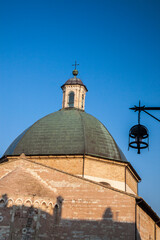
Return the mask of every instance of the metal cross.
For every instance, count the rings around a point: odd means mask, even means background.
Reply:
[[[73,63],[72,66],[75,66],[75,68],[75,70],[77,65],[80,65],[78,64],[77,64],[76,60],[74,65]]]

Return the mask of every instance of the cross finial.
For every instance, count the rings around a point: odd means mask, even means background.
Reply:
[[[73,63],[72,66],[75,66],[75,68],[75,70],[77,65],[80,65],[78,64],[77,64],[76,60],[74,65]]]
[[[75,77],[78,75],[78,70],[76,68],[77,64],[78,66],[79,64],[78,65],[76,61],[74,62],[76,63],[71,65],[76,67],[75,68],[72,72]]]

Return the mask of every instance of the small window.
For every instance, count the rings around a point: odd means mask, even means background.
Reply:
[[[69,104],[68,102],[69,107],[74,107],[74,92],[70,92],[69,95]]]
[[[82,94],[82,99],[81,106],[82,110],[84,106],[84,94]]]

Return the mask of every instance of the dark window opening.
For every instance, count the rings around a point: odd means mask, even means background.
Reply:
[[[84,94],[82,94],[82,99],[81,106],[82,110],[84,106]]]
[[[74,92],[70,92],[69,95],[69,104],[68,102],[69,107],[74,107]]]

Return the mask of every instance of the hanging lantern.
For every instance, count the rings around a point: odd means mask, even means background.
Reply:
[[[149,140],[149,136],[148,129],[144,126],[140,124],[136,124],[138,125],[135,125],[130,129],[129,134],[129,147],[136,149],[138,149],[138,152],[136,153],[140,154],[140,149],[143,149],[148,147],[149,143],[148,138]],[[134,141],[131,140],[134,139]]]
[[[129,142],[128,151],[130,146],[131,147],[135,149],[138,149],[138,152],[136,153],[140,154],[140,149],[143,149],[148,147],[149,145],[149,136],[148,129],[144,126],[140,124],[140,113],[143,112],[150,116],[156,120],[160,122],[160,119],[159,119],[148,112],[145,110],[160,110],[160,107],[149,107],[141,106],[140,101],[139,102],[139,106],[135,106],[129,109],[136,111],[134,112],[138,112],[138,124],[133,126],[130,130],[129,133]],[[134,140],[134,141],[131,140],[135,139]]]

